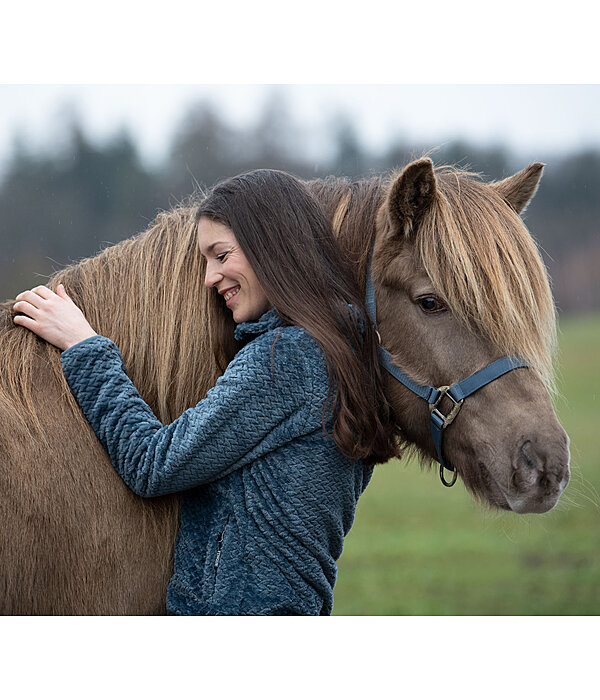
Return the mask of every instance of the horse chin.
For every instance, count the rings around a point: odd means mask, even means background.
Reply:
[[[564,479],[556,490],[543,496],[538,496],[526,493],[514,493],[502,488],[486,466],[480,463],[479,468],[485,488],[481,494],[492,507],[518,514],[541,514],[550,511],[557,503],[568,482],[568,477]]]
[[[479,472],[479,478],[477,486],[478,495],[484,498],[487,503],[493,508],[508,511],[512,511],[510,503],[505,493],[498,484],[484,464],[480,462],[478,466]]]
[[[534,514],[541,514],[550,511],[558,502],[564,488],[563,488],[554,496],[550,496],[540,499],[528,499],[525,497],[519,496],[511,498],[509,502],[511,510],[518,514],[525,514],[529,513]]]

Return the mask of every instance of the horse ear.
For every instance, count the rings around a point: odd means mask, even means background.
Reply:
[[[522,213],[536,192],[542,173],[545,164],[541,163],[534,163],[512,176],[491,185],[498,193],[518,214]]]
[[[436,186],[433,164],[430,158],[423,158],[409,164],[394,181],[390,188],[387,200],[387,209],[390,221],[395,231],[409,232],[430,206],[435,196]]]

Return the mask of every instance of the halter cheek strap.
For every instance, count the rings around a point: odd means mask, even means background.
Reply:
[[[528,363],[518,356],[506,356],[495,361],[452,386],[443,386],[436,388],[430,385],[422,385],[415,382],[399,367],[392,362],[390,354],[381,344],[381,338],[377,329],[375,292],[372,280],[370,258],[367,272],[366,291],[366,307],[379,339],[379,353],[381,364],[393,377],[429,404],[431,433],[440,466],[440,477],[443,484],[449,487],[456,483],[457,473],[453,466],[444,459],[442,447],[443,431],[453,422],[467,397],[506,373],[515,369],[529,367]],[[454,403],[448,415],[442,414],[438,407],[445,395]],[[453,471],[451,482],[445,480],[444,469]]]

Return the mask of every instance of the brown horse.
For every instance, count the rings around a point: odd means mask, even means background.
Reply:
[[[359,281],[365,286],[369,253],[373,249],[373,274],[382,342],[395,361],[417,382],[451,385],[503,355],[520,354],[530,366],[510,372],[469,397],[444,439],[444,454],[475,497],[496,507],[522,512],[542,512],[554,507],[569,478],[568,440],[553,411],[547,388],[552,383],[552,356],[555,339],[555,313],[546,273],[535,245],[518,215],[535,193],[542,167],[535,164],[507,180],[487,185],[451,167],[434,170],[430,159],[421,159],[387,180],[375,178],[354,183],[334,178],[307,183],[330,217],[345,254],[353,261]],[[177,497],[141,500],[123,485],[72,397],[61,372],[57,350],[12,323],[11,301],[0,308],[0,482],[0,609],[6,614],[147,614],[163,612],[179,512]],[[98,332],[116,340],[130,376],[162,422],[169,422],[204,396],[219,374],[204,322],[207,296],[203,283],[204,264],[196,242],[193,204],[160,215],[147,232],[114,246],[55,275],[48,286],[62,282]],[[426,404],[390,376],[388,387],[403,442],[428,462],[435,456]]]

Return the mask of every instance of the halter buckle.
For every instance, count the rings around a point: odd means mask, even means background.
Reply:
[[[452,397],[452,395],[448,393],[451,387],[449,386],[442,386],[437,389],[439,395],[435,402],[429,404],[431,414],[434,414],[443,422],[442,429],[447,428],[455,419],[464,401],[464,398],[458,401]],[[448,415],[444,416],[437,407],[445,395],[447,396],[454,404]]]

